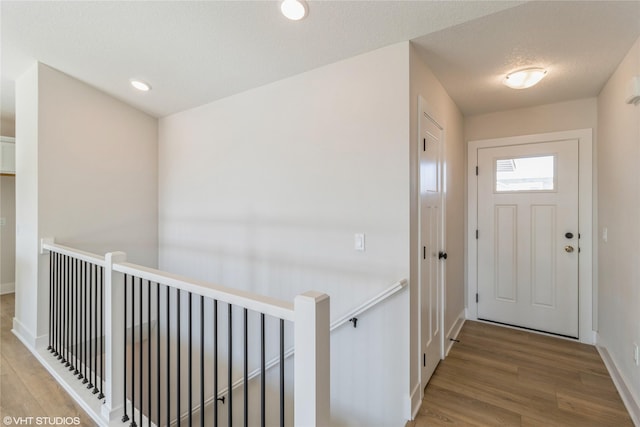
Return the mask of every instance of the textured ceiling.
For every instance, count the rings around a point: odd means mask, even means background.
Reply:
[[[341,1],[309,1],[309,17],[299,22],[288,21],[279,12],[279,1],[171,1],[167,2],[123,1],[87,2],[53,1],[44,2],[2,1],[0,5],[2,16],[2,114],[9,117],[13,114],[14,96],[13,81],[36,60],[47,64],[156,116],[162,116],[196,106],[361,53],[443,29],[510,7],[521,2]],[[151,83],[153,90],[146,94],[134,93],[127,81],[135,76]]]
[[[424,58],[461,110],[466,115],[524,107],[580,98],[596,96],[640,34],[640,1],[606,1],[598,2],[580,1],[548,2],[536,1],[424,36],[414,40]],[[548,68],[548,74],[540,84],[528,90],[515,90],[505,87],[502,83],[505,73],[516,69],[534,65]]]
[[[465,115],[567,100],[596,95],[640,33],[640,0],[620,2],[569,1],[565,2],[441,1],[310,1],[308,18],[298,22],[288,21],[280,15],[277,1],[93,1],[81,2],[55,1],[31,2],[2,0],[0,4],[2,62],[1,111],[4,118],[14,116],[14,80],[36,61],[40,61],[81,80],[155,116],[162,117],[358,54],[401,41],[414,40],[425,59]],[[499,83],[507,70],[530,64],[541,64],[549,67],[549,76],[536,88],[525,91],[508,90]],[[149,81],[154,89],[145,95],[134,91],[127,82],[134,77]]]

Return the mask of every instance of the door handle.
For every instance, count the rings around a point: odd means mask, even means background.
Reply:
[[[568,245],[564,247],[564,250],[568,253],[572,253],[574,251],[574,247],[570,245]]]
[[[441,259],[445,259],[446,261],[447,257],[447,254],[448,253],[440,251],[442,252],[439,252],[438,258]]]

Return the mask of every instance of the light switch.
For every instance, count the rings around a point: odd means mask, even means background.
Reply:
[[[358,233],[354,235],[354,249],[357,251],[365,251],[365,235],[361,233]]]
[[[602,232],[602,238],[604,242],[607,242],[608,240],[608,231],[607,227],[603,227]]]

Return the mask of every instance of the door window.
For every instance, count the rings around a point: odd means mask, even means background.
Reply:
[[[502,159],[495,159],[494,164],[495,188],[495,192],[527,192],[554,191],[556,187],[555,171],[556,155],[549,155],[547,156],[538,156]]]

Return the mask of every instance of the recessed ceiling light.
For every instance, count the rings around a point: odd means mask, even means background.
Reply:
[[[140,80],[134,79],[130,79],[130,84],[136,89],[140,91],[146,92],[151,90],[151,86],[147,83]]]
[[[504,84],[509,87],[515,89],[522,89],[532,87],[538,83],[546,76],[547,72],[544,68],[529,68],[516,71],[508,74],[503,81]]]
[[[291,20],[297,21],[303,19],[307,14],[307,8],[306,4],[304,0],[282,0],[280,6],[281,11],[285,17]]]

